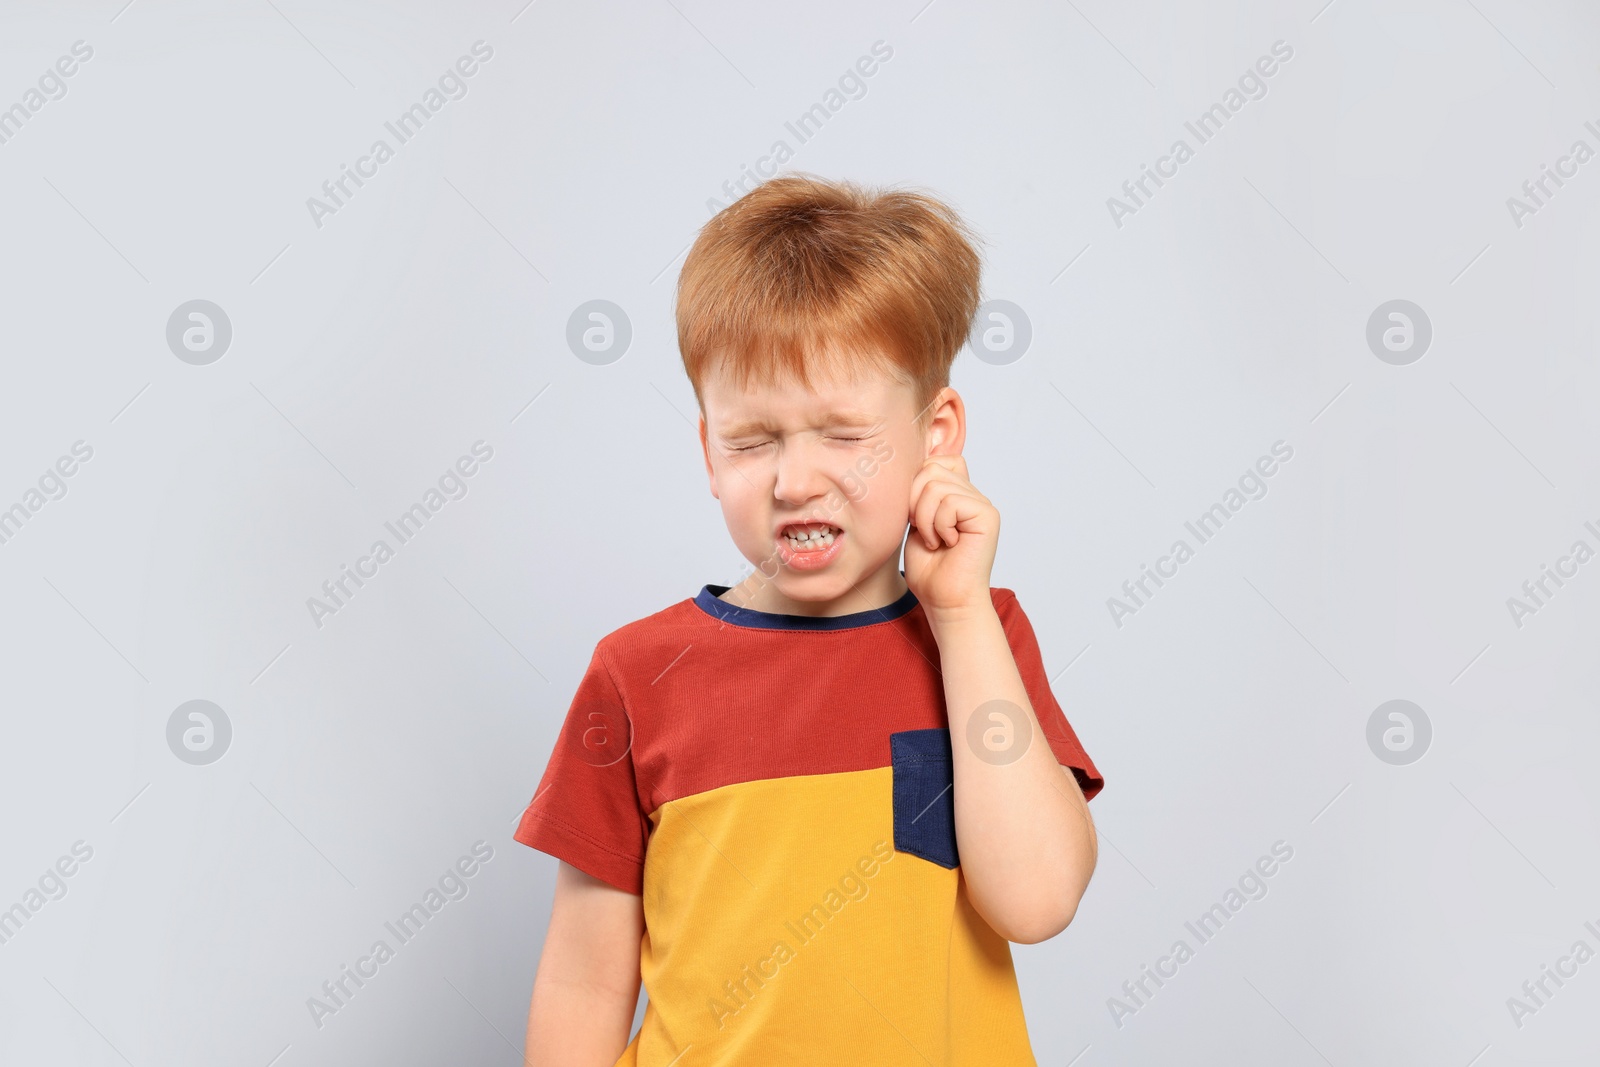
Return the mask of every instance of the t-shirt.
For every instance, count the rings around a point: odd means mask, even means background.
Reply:
[[[726,587],[708,584],[696,595],[601,638],[564,721],[548,766],[514,837],[642,899],[641,976],[648,1000],[641,1027],[617,1067],[699,1067],[740,1064],[1034,1065],[1009,946],[973,909],[960,869],[955,834],[951,747],[937,646],[923,611],[911,591],[887,607],[830,618],[752,611],[717,599]],[[1044,738],[1091,799],[1104,784],[1051,693],[1033,629],[1011,589],[994,588],[991,595]]]

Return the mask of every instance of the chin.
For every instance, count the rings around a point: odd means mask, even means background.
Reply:
[[[836,599],[848,591],[853,581],[858,580],[842,572],[832,571],[825,573],[796,573],[784,568],[770,584],[782,595],[793,600],[803,602],[823,602]]]
[[[842,567],[834,566],[824,571],[811,573],[794,572],[785,567],[774,583],[785,595],[797,601],[816,602],[835,600],[848,595],[879,568],[875,567],[865,568],[857,566]]]

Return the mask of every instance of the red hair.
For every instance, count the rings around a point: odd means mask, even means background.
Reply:
[[[792,174],[770,179],[715,215],[699,232],[680,273],[675,301],[680,354],[703,413],[702,381],[717,369],[729,370],[740,387],[789,379],[809,387],[813,370],[851,375],[864,366],[873,366],[912,384],[921,415],[939,389],[949,384],[949,368],[969,334],[979,301],[981,261],[972,243],[978,239],[948,205],[920,193],[892,190],[879,192],[806,174]]]

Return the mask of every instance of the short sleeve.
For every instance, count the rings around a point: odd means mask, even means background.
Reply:
[[[633,726],[601,651],[597,647],[569,708],[540,783],[513,836],[515,840],[553,856],[628,893],[642,894],[642,877],[649,822],[639,800],[631,747]]]
[[[995,603],[1014,658],[1036,716],[1058,763],[1071,768],[1086,799],[1091,799],[1103,788],[1104,779],[1086,753],[1051,690],[1036,637],[1030,622],[1013,592],[1007,589],[996,589]]]

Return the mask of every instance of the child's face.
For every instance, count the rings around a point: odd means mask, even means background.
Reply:
[[[911,482],[930,453],[948,433],[948,419],[919,429],[913,386],[880,372],[864,370],[856,381],[817,379],[810,390],[793,383],[755,385],[740,391],[725,374],[714,374],[701,384],[705,408],[700,431],[712,493],[720,502],[727,527],[740,552],[760,572],[748,581],[774,588],[758,599],[766,610],[806,613],[802,605],[831,606],[840,614],[880,605],[855,602],[882,593],[898,576],[900,552],[908,526]],[[804,542],[790,538],[795,523],[831,530]],[[931,407],[938,410],[943,393]]]

